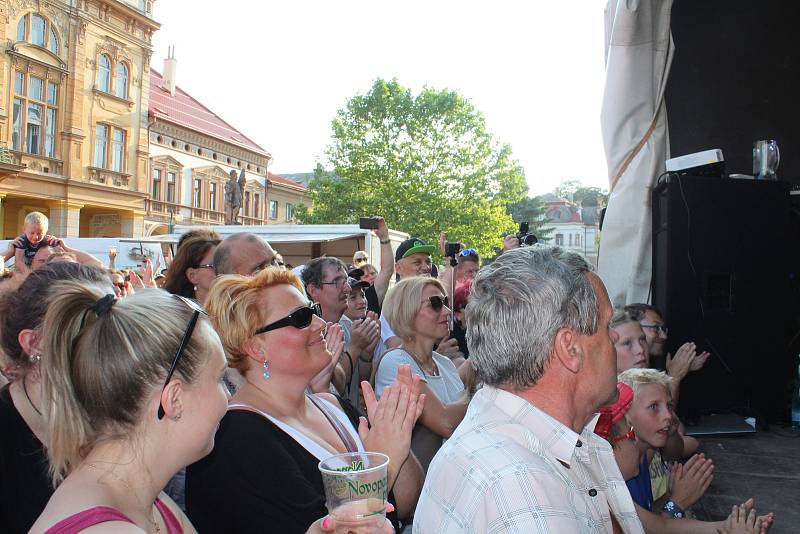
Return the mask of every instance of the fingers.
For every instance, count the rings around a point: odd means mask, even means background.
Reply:
[[[371,419],[375,413],[376,415],[376,409],[378,402],[374,391],[371,385],[368,381],[362,381],[361,384],[362,392],[362,396],[364,400],[365,405],[367,409],[367,414]]]
[[[363,443],[366,440],[369,433],[369,426],[368,421],[365,417],[361,416],[359,419],[358,432],[360,438]]]

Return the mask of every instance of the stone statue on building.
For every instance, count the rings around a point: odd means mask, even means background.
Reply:
[[[244,173],[243,169],[237,182],[236,170],[231,170],[229,178],[225,185],[225,224],[232,225],[241,224],[237,219],[242,205],[245,181]]]

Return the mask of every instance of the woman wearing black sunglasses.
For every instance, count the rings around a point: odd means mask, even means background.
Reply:
[[[402,280],[390,290],[384,302],[383,312],[395,334],[402,339],[402,345],[385,353],[375,365],[375,389],[379,396],[384,395],[384,388],[390,384],[400,365],[409,365],[412,373],[422,380],[422,390],[426,395],[426,404],[412,437],[412,450],[426,469],[445,438],[449,437],[464,417],[469,400],[457,369],[451,360],[433,350],[434,345],[449,333],[450,308],[443,286],[438,280],[428,277],[410,277]]]
[[[371,429],[364,418],[354,426],[333,395],[325,393],[313,395],[308,392],[310,382],[336,361],[326,342],[327,324],[309,302],[299,279],[292,272],[269,268],[252,277],[233,275],[220,277],[212,287],[207,300],[209,314],[225,346],[230,366],[238,370],[247,380],[234,396],[217,432],[214,453],[187,469],[187,512],[200,532],[259,532],[301,533],[326,513],[323,485],[318,463],[334,454],[364,450],[386,453],[390,458],[389,483],[394,489],[398,512],[411,512],[420,489],[422,472],[409,452],[411,433],[424,401],[418,393],[419,381],[412,378],[408,368],[400,373],[403,383],[388,389],[379,405],[368,382],[364,388]]]

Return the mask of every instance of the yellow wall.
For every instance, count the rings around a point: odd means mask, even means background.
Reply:
[[[95,213],[123,210],[125,217],[139,217],[139,224],[120,225],[117,232],[135,231],[142,226],[145,193],[147,189],[148,146],[146,128],[152,34],[160,27],[151,17],[151,13],[143,14],[127,4],[113,0],[80,1],[71,9],[68,2],[42,2],[35,0],[20,0],[15,2],[3,2],[0,8],[0,40],[13,42],[13,52],[0,55],[0,143],[10,146],[13,118],[14,72],[22,72],[57,84],[59,88],[57,104],[56,152],[54,159],[21,151],[12,153],[12,163],[26,166],[15,182],[0,179],[0,193],[9,195],[3,203],[27,197],[36,197],[69,202],[69,206],[80,206],[81,233]],[[95,170],[96,127],[100,122],[125,131],[125,159],[123,173]],[[60,43],[57,55],[28,41],[17,41],[17,25],[21,18],[37,14],[46,18],[48,39],[52,27]],[[116,82],[115,65],[124,62],[129,68],[128,98],[119,98],[96,88],[98,60],[102,52],[112,59],[112,84]],[[10,216],[7,209],[3,218],[5,233],[9,233]]]

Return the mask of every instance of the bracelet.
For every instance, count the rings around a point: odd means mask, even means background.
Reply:
[[[673,500],[668,500],[661,511],[669,515],[674,518],[684,518],[685,514],[684,510],[677,505]]]
[[[390,244],[391,240],[389,239],[385,240],[379,240],[380,244],[383,245]]]

